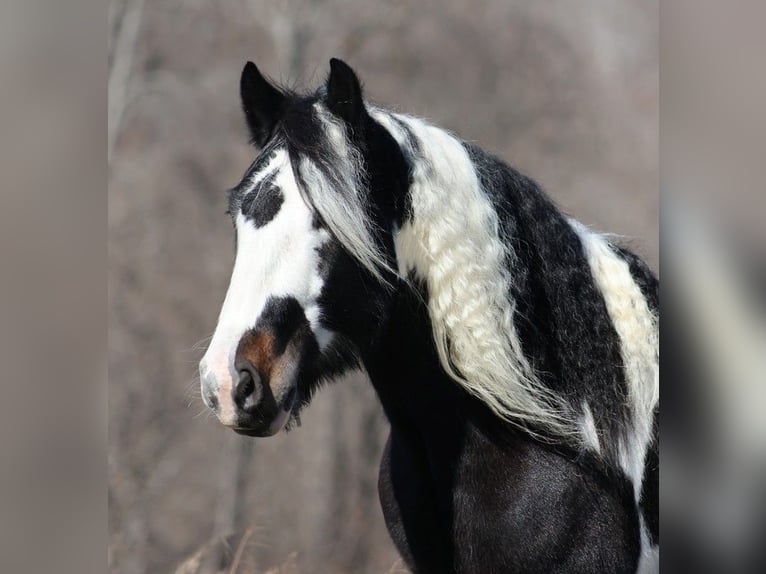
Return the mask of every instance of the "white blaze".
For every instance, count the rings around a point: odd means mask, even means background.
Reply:
[[[276,216],[262,227],[258,227],[240,212],[236,214],[237,253],[230,283],[212,340],[200,365],[203,384],[213,381],[220,406],[219,417],[224,424],[235,424],[235,414],[231,398],[232,383],[236,375],[234,363],[237,346],[243,335],[256,325],[269,297],[294,297],[302,307],[321,347],[328,343],[330,334],[319,325],[320,313],[317,300],[321,292],[323,281],[319,273],[319,248],[330,238],[326,231],[314,228],[312,213],[300,193],[285,149],[276,151],[266,168],[252,177],[252,185],[245,195],[253,193],[257,183],[270,173],[275,172],[274,184],[283,194],[283,202]]]

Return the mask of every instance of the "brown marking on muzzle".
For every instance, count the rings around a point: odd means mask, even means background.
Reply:
[[[244,360],[250,361],[258,370],[263,381],[267,382],[270,376],[275,359],[274,352],[274,336],[267,331],[256,331],[250,330],[244,334],[239,343],[235,356],[235,366]]]
[[[271,387],[271,380],[279,380],[281,374],[284,369],[285,359],[290,355],[288,351],[290,346],[280,355],[276,355],[276,343],[274,335],[268,331],[260,331],[250,330],[240,339],[235,356],[235,366],[244,360],[250,361],[257,369],[263,383]],[[272,392],[276,390],[272,388]]]

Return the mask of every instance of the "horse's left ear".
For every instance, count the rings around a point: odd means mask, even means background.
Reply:
[[[252,142],[262,147],[268,141],[283,113],[287,100],[286,94],[276,87],[263,76],[254,63],[248,61],[242,72],[240,83],[240,91],[243,108],[248,126],[251,134]]]
[[[344,62],[333,57],[330,61],[330,73],[327,83],[327,105],[331,112],[345,121],[353,129],[358,130],[362,125],[367,113],[363,102],[361,85],[353,69]]]

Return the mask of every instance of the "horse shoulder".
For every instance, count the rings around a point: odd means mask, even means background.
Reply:
[[[518,572],[563,573],[636,572],[641,546],[639,520],[630,482],[624,477],[613,476],[589,461],[575,459],[537,444],[522,437],[500,446],[478,431],[469,434],[455,475],[453,536],[455,541],[456,570],[460,572]]]

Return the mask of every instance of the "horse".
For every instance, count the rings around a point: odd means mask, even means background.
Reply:
[[[379,472],[379,496],[389,534],[409,569],[416,573],[624,573],[659,569],[659,451],[658,279],[639,257],[559,211],[536,183],[493,155],[422,119],[384,109],[365,100],[357,73],[341,60],[331,59],[328,79],[313,92],[301,93],[274,84],[249,61],[241,74],[240,95],[249,134],[260,151],[238,185],[228,191],[229,212],[235,228],[236,255],[231,279],[212,340],[200,364],[202,399],[225,426],[247,436],[266,437],[293,426],[318,387],[356,368],[366,370],[391,427]]]

